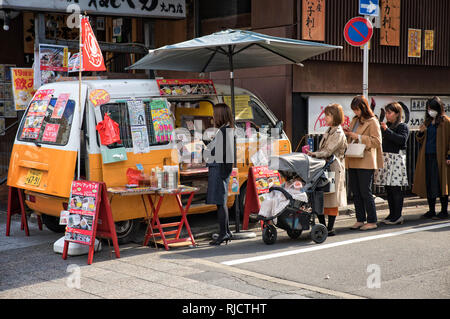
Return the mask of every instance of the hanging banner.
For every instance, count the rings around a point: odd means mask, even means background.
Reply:
[[[425,30],[424,33],[424,50],[430,51],[434,50],[434,30]]]
[[[302,11],[302,40],[325,41],[325,0],[303,0]]]
[[[401,0],[382,0],[380,3],[381,12],[380,23],[381,23],[380,30],[380,45],[391,46],[400,46],[400,12]]]
[[[421,56],[421,29],[408,29],[408,57],[415,58],[420,58]]]
[[[90,24],[88,17],[81,17],[81,23],[82,45],[83,43],[82,52],[82,61],[83,71],[106,71],[104,63],[103,56],[97,41]]]
[[[12,77],[12,81],[15,109],[17,111],[25,110],[32,98],[35,92],[33,83],[34,79],[34,72],[32,68],[11,68]]]

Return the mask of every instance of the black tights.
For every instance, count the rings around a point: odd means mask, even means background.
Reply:
[[[388,219],[392,221],[396,221],[397,220],[401,217],[403,205],[403,194],[401,188],[401,186],[385,186],[387,194],[387,198],[389,207],[389,214],[387,218],[385,219]]]
[[[217,205],[217,213],[220,230],[219,236],[221,237],[231,233],[229,227],[229,216],[228,209],[226,205]]]
[[[440,197],[441,207],[441,212],[447,212],[448,206],[448,196],[442,196],[444,197]],[[435,210],[436,198],[427,198],[428,203],[430,212],[435,213]]]
[[[328,215],[328,225],[326,225],[325,218],[325,216],[323,215],[318,215],[318,219],[320,223],[326,226],[327,226],[328,231],[334,230],[333,229],[336,218],[336,216]]]

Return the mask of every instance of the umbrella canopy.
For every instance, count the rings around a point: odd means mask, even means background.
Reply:
[[[230,70],[241,68],[247,68],[291,64],[297,64],[311,57],[336,49],[341,49],[343,47],[313,42],[297,40],[270,36],[249,31],[229,29],[176,44],[164,46],[154,50],[150,50],[149,54],[127,69],[144,69],[207,72]]]

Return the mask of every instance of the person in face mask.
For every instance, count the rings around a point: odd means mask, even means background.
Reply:
[[[429,211],[422,215],[423,218],[443,219],[448,217],[448,194],[450,182],[450,118],[445,114],[443,102],[437,97],[433,97],[427,101],[426,106],[425,121],[420,127],[415,139],[421,144],[420,150],[416,165],[412,192],[421,197],[426,197],[429,205]],[[441,212],[436,215],[435,206],[437,197],[440,197],[441,207]]]

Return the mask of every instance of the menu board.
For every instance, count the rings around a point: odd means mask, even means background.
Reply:
[[[100,184],[96,182],[84,181],[72,181],[71,194],[69,200],[69,214],[67,218],[67,225],[65,235],[65,240],[67,241],[90,245],[94,239],[94,223],[97,216],[97,210],[100,191]]]
[[[216,95],[216,90],[212,80],[208,79],[158,79],[157,82],[161,96],[171,96],[194,95]]]
[[[261,203],[265,200],[269,192],[270,187],[277,186],[281,186],[281,178],[279,172],[275,170],[271,170],[266,166],[254,166],[249,169],[247,185],[247,189],[246,193],[244,210],[243,227],[244,230],[248,229],[249,221],[249,217],[251,213],[258,213],[261,207]]]
[[[280,175],[278,171],[271,170],[266,166],[255,166],[251,168],[252,170],[252,175],[253,179],[252,182],[254,182],[259,203],[260,205],[265,199],[265,194],[269,193],[269,188],[273,186],[281,186],[281,180]]]
[[[169,108],[165,99],[154,99],[150,103],[154,132],[157,143],[162,143],[168,141],[172,141],[173,139],[174,124],[170,112]]]

